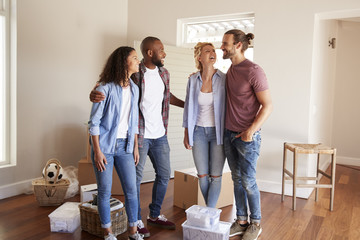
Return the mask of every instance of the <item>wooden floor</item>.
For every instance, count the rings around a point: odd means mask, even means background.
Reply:
[[[291,197],[286,197],[285,202],[281,203],[280,195],[262,192],[261,196],[262,210],[262,221],[263,233],[259,239],[264,240],[268,239],[275,240],[289,239],[293,240],[300,239],[308,240],[319,239],[341,239],[356,240],[360,239],[360,169],[337,165],[336,174],[336,185],[334,207],[334,212],[329,212],[329,189],[320,189],[320,201],[314,202],[314,193],[309,200],[297,199],[297,211],[291,211]],[[0,201],[0,240],[39,240],[43,239],[60,240],[66,239],[73,240],[87,239],[86,240],[100,239],[78,228],[73,234],[63,233],[51,233],[48,215],[57,207],[39,207],[33,195],[21,195]],[[182,239],[182,230],[181,225],[185,220],[186,216],[184,210],[173,206],[173,180],[171,180],[163,205],[162,213],[176,223],[176,230],[165,230],[149,227],[152,235],[148,240],[161,240]],[[151,199],[151,193],[152,183],[142,184],[142,198],[141,203],[144,209],[142,213],[145,224],[148,210],[147,206]],[[222,209],[221,220],[231,222],[235,217],[235,207],[229,206]],[[127,240],[127,233],[118,236],[119,240]],[[78,195],[66,201],[79,201]],[[235,237],[230,240],[242,239],[239,237]],[[122,201],[123,196],[116,196]]]

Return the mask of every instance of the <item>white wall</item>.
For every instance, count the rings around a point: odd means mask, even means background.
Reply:
[[[165,44],[176,45],[176,35],[177,19],[181,18],[252,12],[255,12],[255,36],[256,44],[254,50],[254,61],[263,67],[267,75],[274,104],[274,111],[263,127],[263,138],[262,151],[258,166],[258,177],[260,189],[276,192],[280,192],[283,142],[307,142],[319,139],[309,137],[311,107],[310,102],[312,74],[312,64],[315,14],[324,12],[343,11],[360,8],[360,2],[356,0],[332,1],[325,0],[288,2],[284,0],[264,1],[241,1],[237,0],[219,1],[212,0],[202,1],[185,0],[181,1],[165,1],[157,0],[149,1],[140,0],[136,1],[129,1],[128,42],[140,40],[149,35],[158,36]],[[307,169],[307,161],[302,169]]]
[[[61,161],[63,166],[74,165],[86,154],[86,128],[84,123],[88,121],[91,105],[88,99],[89,93],[98,78],[106,59],[114,49],[127,43],[127,0],[109,0],[105,2],[94,0],[17,0],[18,43],[17,70],[18,74],[17,89],[17,167],[0,168],[0,198],[7,196],[7,192],[10,188],[13,195],[32,179],[40,176],[43,167],[48,159],[55,157]]]
[[[360,85],[360,70],[359,66],[360,60],[360,48],[359,44],[360,40],[360,22],[339,21],[337,46],[336,85],[334,111],[333,138],[333,145],[337,147],[338,162],[348,164],[356,165],[360,166],[360,152],[358,136],[360,132],[360,107],[359,109],[360,97],[359,93]]]

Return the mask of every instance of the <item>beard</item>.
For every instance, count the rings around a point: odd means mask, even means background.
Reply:
[[[161,61],[159,57],[157,56],[159,55],[154,55],[151,60],[152,63],[158,67],[163,67],[164,65]]]
[[[228,59],[235,55],[235,48],[233,47],[232,49],[223,51],[223,59]]]

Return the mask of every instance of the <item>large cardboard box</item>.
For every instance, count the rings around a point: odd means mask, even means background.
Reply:
[[[188,168],[190,169],[179,170],[175,170],[174,175],[174,205],[181,208],[186,209],[194,205],[206,206],[204,199],[202,195],[198,181],[197,172],[195,168]],[[224,206],[232,205],[234,201],[233,182],[231,178],[231,174],[230,170],[223,170],[222,180],[221,191],[216,207],[217,208],[226,207]]]
[[[92,184],[96,183],[96,179],[94,170],[93,166],[91,162],[88,162],[87,158],[82,158],[78,163],[78,174],[79,186],[85,185]],[[114,167],[113,173],[112,190],[112,195],[124,195],[120,181],[116,171]]]

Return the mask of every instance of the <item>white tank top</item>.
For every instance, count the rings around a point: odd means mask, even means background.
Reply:
[[[199,108],[196,125],[203,127],[214,127],[215,125],[214,106],[214,101],[213,94],[212,92],[208,93],[204,93],[200,91],[198,98],[198,102]]]
[[[130,112],[131,102],[131,94],[130,85],[127,87],[122,87],[122,103],[121,107],[120,120],[117,133],[117,138],[127,138],[128,127],[129,121]]]

